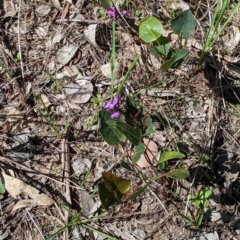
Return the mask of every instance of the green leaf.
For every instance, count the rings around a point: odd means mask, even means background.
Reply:
[[[179,180],[182,180],[189,176],[189,171],[183,168],[178,168],[180,169],[173,169],[166,173],[164,173],[160,176],[172,177],[171,178]]]
[[[107,111],[101,110],[99,113],[99,114],[101,121],[100,133],[103,139],[110,145],[116,145],[120,143],[124,138],[123,134],[114,126],[113,125],[109,125],[107,122],[110,118],[111,113]]]
[[[108,10],[111,6],[111,2],[108,0],[100,0],[101,5],[106,9]]]
[[[174,56],[169,60],[165,62],[161,65],[160,70],[167,70],[171,68],[171,67],[175,62],[177,58],[176,54],[175,56]]]
[[[174,159],[181,158],[185,157],[185,155],[177,151],[166,151],[162,152],[162,153],[158,162],[159,163],[160,163]]]
[[[212,197],[212,191],[210,190],[201,190],[199,196],[200,194],[201,199],[208,199]]]
[[[2,182],[0,180],[0,194],[4,194],[5,192],[5,188]]]
[[[155,133],[154,127],[152,121],[151,117],[149,116],[151,115],[147,115],[146,123],[145,123],[147,127],[145,131],[144,132],[143,136],[150,135],[148,134]]]
[[[184,214],[183,214],[179,212],[178,213],[182,218],[191,223],[192,223],[192,220]]]
[[[101,183],[98,183],[98,191],[100,200],[103,206],[106,210],[108,210],[110,206],[111,206],[117,202],[117,200],[114,195],[114,193],[110,192],[106,187],[103,182],[99,182]]]
[[[135,163],[140,159],[141,155],[145,152],[145,148],[144,144],[140,143],[138,145],[134,146],[135,155],[134,155],[132,160],[133,162],[134,163]]]
[[[103,172],[102,175],[104,183],[106,187],[109,191],[114,193],[115,192],[120,192],[122,194],[126,194],[129,190],[131,185],[129,180],[121,178],[116,175],[109,172]]]
[[[158,166],[161,168],[159,169],[165,170],[168,166],[168,162],[166,161],[164,162],[158,163]]]
[[[141,20],[139,27],[139,35],[141,39],[147,43],[150,43],[157,40],[161,35],[163,30],[162,23],[155,17],[148,16],[150,17],[145,17],[145,18]]]
[[[191,194],[191,196],[190,194],[188,198],[190,199],[188,200],[194,201],[198,198],[196,196]]]
[[[171,67],[172,68],[176,68],[185,60],[189,53],[190,52],[186,49],[182,48],[183,49],[172,49],[172,50],[169,54],[170,57],[169,58],[176,56],[176,58],[174,62]]]
[[[107,123],[112,129],[115,129],[119,131],[126,136],[127,139],[134,145],[138,145],[140,142],[142,135],[141,129],[133,127],[132,126],[127,124],[120,121],[114,120],[108,120]]]
[[[65,229],[69,227],[70,224],[68,224],[62,227],[54,233],[44,239],[45,240],[52,240],[65,230]]]
[[[134,120],[135,116],[137,116],[136,120],[138,120],[141,116],[142,118],[143,113],[143,109],[142,107],[138,107],[137,104],[137,103],[133,97],[129,96],[128,96],[126,100],[126,114],[125,112],[126,121],[127,123],[133,126],[135,126]]]
[[[203,218],[203,214],[200,214],[199,218],[198,219],[196,223],[195,221],[195,225],[200,226],[202,223]]]
[[[196,206],[200,206],[201,205],[201,201],[198,199],[197,198],[194,202]]]
[[[122,165],[120,166],[130,171],[134,171],[132,168],[127,162],[123,161],[122,161],[120,165]]]
[[[187,10],[183,12],[172,21],[171,26],[174,32],[180,36],[180,37],[184,39],[188,39],[189,37],[195,29],[196,26],[195,23],[194,17],[191,11],[189,10]]]
[[[157,58],[159,58],[163,56],[167,56],[167,55],[169,51],[169,43],[168,39],[163,36],[159,36],[161,37],[157,39],[157,40],[153,42],[153,46],[149,48],[150,53],[153,55]]]

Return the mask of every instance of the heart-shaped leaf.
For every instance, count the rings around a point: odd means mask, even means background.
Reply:
[[[104,140],[110,145],[116,145],[120,143],[120,141],[124,139],[124,135],[120,132],[118,128],[117,128],[113,125],[109,125],[107,122],[107,121],[112,118],[110,117],[111,113],[107,111],[101,110],[99,113],[100,118],[101,120],[101,124],[100,133]]]
[[[117,191],[121,193],[122,194],[126,194],[129,190],[131,185],[129,180],[121,178],[116,175],[109,172],[103,172],[102,175],[104,183],[107,189],[111,192],[115,192]]]
[[[189,10],[187,10],[183,12],[173,20],[171,26],[174,32],[180,36],[185,39],[188,39],[192,32],[194,31],[195,27],[195,22],[194,17],[191,11]]]
[[[150,53],[156,57],[157,58],[159,58],[163,56],[167,56],[167,55],[169,51],[169,42],[167,38],[161,35],[157,40],[153,42],[153,46],[149,48]]]
[[[141,39],[147,43],[150,43],[157,40],[161,35],[163,29],[162,24],[156,17],[148,16],[150,17],[145,17],[145,18],[141,20],[139,27],[139,35]]]
[[[152,121],[152,117],[151,119],[150,115],[146,114],[148,115],[144,115],[146,116],[145,122],[145,126],[144,127],[146,128],[144,132],[143,136],[146,136],[152,133],[153,133],[157,132],[154,130],[153,122]]]
[[[115,202],[116,204],[117,200],[114,195],[113,193],[108,190],[103,182],[100,182],[98,185],[98,191],[101,203],[102,203],[103,206],[107,211],[111,205],[112,206]]]
[[[141,139],[142,133],[141,129],[133,127],[132,126],[120,121],[108,120],[107,123],[112,129],[116,129],[126,136],[126,137],[133,145],[137,145],[139,144]]]

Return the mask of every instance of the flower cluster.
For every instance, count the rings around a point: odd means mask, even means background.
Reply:
[[[118,106],[120,102],[120,97],[116,96],[115,95],[112,101],[108,101],[103,107],[103,109],[108,110],[106,111],[110,111],[112,112],[111,117],[113,119],[118,119],[120,116],[119,108]]]
[[[109,10],[108,9],[107,13],[110,18],[114,18],[117,14],[116,8],[112,6],[111,6]],[[127,14],[127,10],[125,10],[121,11],[122,16],[123,15],[126,15]]]

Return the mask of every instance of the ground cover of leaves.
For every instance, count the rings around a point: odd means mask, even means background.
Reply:
[[[128,142],[113,148],[104,143],[99,133],[99,122],[91,124],[93,117],[99,109],[88,100],[100,93],[104,103],[109,97],[110,77],[109,73],[111,22],[107,17],[103,18],[101,5],[96,1],[64,1],[6,0],[0,2],[1,17],[0,52],[0,153],[1,181],[5,184],[8,191],[0,196],[0,239],[44,239],[70,223],[68,227],[58,234],[55,239],[108,239],[103,233],[115,239],[240,239],[239,190],[239,116],[240,42],[239,23],[240,17],[238,13],[218,41],[198,71],[194,72],[204,40],[203,34],[209,25],[209,17],[212,12],[213,1],[149,1],[135,0],[129,1],[128,14],[117,21],[116,86],[138,53],[142,53],[140,59],[128,78],[124,90],[126,96],[142,91],[136,99],[152,117],[156,132],[149,137],[157,145],[157,154],[166,150],[177,150],[185,154],[185,158],[171,163],[168,168],[183,167],[189,169],[190,177],[182,181],[167,179],[158,180],[148,187],[144,193],[134,200],[116,205],[105,214],[95,190],[104,170],[110,171],[131,181],[133,186],[137,186],[144,181],[139,171],[151,178],[161,172],[155,163],[147,167],[145,159],[140,167],[132,163]],[[196,19],[197,27],[187,46],[190,52],[186,61],[178,68],[164,72],[159,70],[162,62],[152,57],[147,50],[144,43],[139,40],[137,28],[141,17],[151,15],[158,17],[166,30],[165,34],[174,44],[175,36],[167,27],[171,18],[177,13],[190,8]],[[192,219],[198,209],[186,199],[189,194],[196,194],[202,189],[211,189],[214,193],[207,211],[204,215],[202,226],[195,227],[177,213],[185,214]],[[124,161],[137,171],[128,171],[120,165]],[[140,15],[136,15],[136,10],[141,11]],[[148,88],[157,83],[156,87]]]

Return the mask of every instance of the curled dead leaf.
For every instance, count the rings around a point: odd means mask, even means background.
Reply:
[[[93,86],[90,80],[86,79],[81,79],[83,80],[77,80],[76,83],[72,83],[68,84],[65,88],[66,97],[67,101],[72,103],[79,104],[87,102],[91,97],[92,95],[93,90]]]
[[[57,55],[56,53],[56,58],[60,64],[65,65],[70,62],[70,61],[74,56],[76,53],[78,49],[78,46],[72,45],[68,45],[70,46],[65,46],[58,50]]]
[[[28,199],[26,200],[21,200],[14,205],[14,207],[13,207],[11,212],[13,212],[17,210],[18,209],[24,208],[26,207],[30,208],[35,206],[35,204],[34,200]]]
[[[34,205],[39,206],[49,206],[53,204],[54,202],[52,199],[45,194],[42,193],[40,194],[38,189],[26,184],[26,183],[21,180],[10,176],[4,173],[2,173],[2,174],[4,181],[4,185],[6,190],[12,197],[16,198],[19,194],[23,194],[27,196],[32,199],[31,203]],[[24,204],[27,204],[23,202],[18,205],[17,205],[14,210],[18,209],[19,208],[24,207]]]

